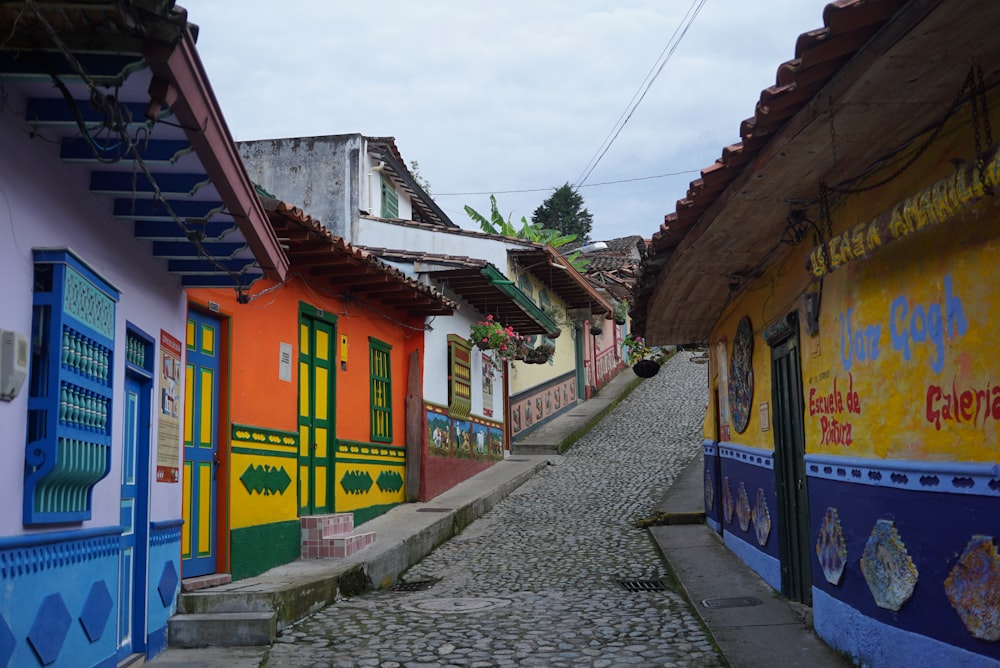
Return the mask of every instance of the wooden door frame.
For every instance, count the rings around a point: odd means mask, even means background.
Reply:
[[[338,316],[304,302],[299,301],[297,335],[296,340],[301,342],[301,328],[307,319],[323,322],[332,328],[330,343],[330,385],[328,394],[330,399],[328,444],[327,442],[326,512],[331,513],[336,511],[335,488],[336,459],[335,455],[337,416],[337,383],[339,338],[338,329]],[[302,515],[301,494],[301,466],[297,461],[298,475],[296,509],[300,516],[309,516]],[[297,422],[301,417],[301,393],[297,391]],[[314,494],[308,494],[308,508],[312,509],[310,514],[315,514],[314,501]],[[311,391],[311,398],[315,397],[314,387]],[[297,354],[301,360],[301,346]],[[305,484],[310,484],[312,473]],[[310,353],[311,359],[315,355]]]
[[[781,326],[773,329],[765,336],[771,352],[772,412],[774,420],[774,462],[779,534],[779,555],[782,579],[782,593],[793,600],[811,605],[811,573],[808,490],[804,459],[805,451],[803,386],[801,372],[801,343],[797,314],[794,310],[780,322]],[[792,350],[779,354],[793,357],[792,382],[788,388],[780,387],[775,362],[775,351],[791,344]],[[790,407],[786,407],[782,394],[783,388],[792,393]],[[787,431],[794,431],[791,442],[785,442]]]

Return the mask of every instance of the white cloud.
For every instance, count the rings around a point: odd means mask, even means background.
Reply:
[[[199,50],[232,132],[238,140],[349,133],[394,136],[405,160],[417,160],[434,193],[495,191],[502,211],[529,218],[547,192],[503,194],[499,191],[557,187],[578,177],[613,127],[691,5],[677,0],[649,0],[485,3],[438,0],[390,3],[234,0],[188,0],[189,19],[200,25]],[[793,57],[797,35],[822,26],[823,3],[803,0],[750,3],[740,0],[713,0],[708,2],[656,82],[588,181],[598,183],[703,168],[720,156],[722,147],[738,141],[739,122],[751,116],[762,88],[773,84],[778,64]],[[582,189],[586,206],[594,214],[594,238],[654,233],[697,174]],[[471,227],[462,205],[488,212],[488,195],[437,196],[438,203],[460,225]]]

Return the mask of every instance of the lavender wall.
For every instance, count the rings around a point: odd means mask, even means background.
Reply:
[[[161,328],[183,341],[185,330],[185,302],[179,279],[167,273],[164,262],[152,258],[148,245],[133,238],[131,222],[114,219],[89,192],[84,170],[73,170],[59,160],[59,144],[28,138],[28,126],[6,111],[0,124],[0,144],[3,148],[0,173],[0,328],[30,333],[32,306],[32,248],[68,246],[122,292],[116,311],[116,339],[120,350],[125,340],[126,320],[158,339]],[[14,402],[0,402],[0,456],[5,464],[0,467],[0,501],[9,508],[21,508],[27,401],[27,382]],[[124,384],[124,356],[117,354],[114,365],[113,458],[111,473],[94,488],[92,519],[83,526],[106,526],[119,524],[119,494],[122,403],[118,400]],[[151,520],[179,518],[181,505],[181,484],[151,483]],[[0,513],[0,537],[25,533],[20,512]],[[156,423],[153,419],[151,466],[155,470]],[[8,108],[24,108],[19,104],[11,104]]]

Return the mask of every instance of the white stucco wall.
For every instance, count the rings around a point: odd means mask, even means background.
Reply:
[[[94,487],[92,519],[84,527],[119,525],[124,369],[124,345],[127,320],[158,340],[161,329],[184,341],[186,304],[178,279],[166,272],[165,263],[153,258],[146,243],[134,239],[131,222],[114,219],[88,191],[89,182],[82,170],[71,170],[58,159],[60,145],[29,138],[8,114],[0,127],[0,143],[4,148],[0,171],[0,328],[28,334],[31,329],[33,289],[32,248],[70,247],[94,269],[122,292],[116,310],[116,352],[113,371],[114,403],[112,417],[112,471]],[[28,387],[27,380],[16,400],[0,403],[0,498],[8,511],[0,514],[0,535],[17,535],[40,529],[25,530],[21,521]],[[181,514],[181,483],[151,483],[150,511],[152,520],[176,519]],[[156,420],[152,419],[150,475],[155,482],[156,442]],[[40,530],[67,529],[63,525]]]

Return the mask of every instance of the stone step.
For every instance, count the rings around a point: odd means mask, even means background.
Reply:
[[[256,646],[272,644],[277,632],[275,611],[266,612],[242,612],[203,614],[176,614],[168,620],[168,642],[171,647],[190,648],[213,646]]]

